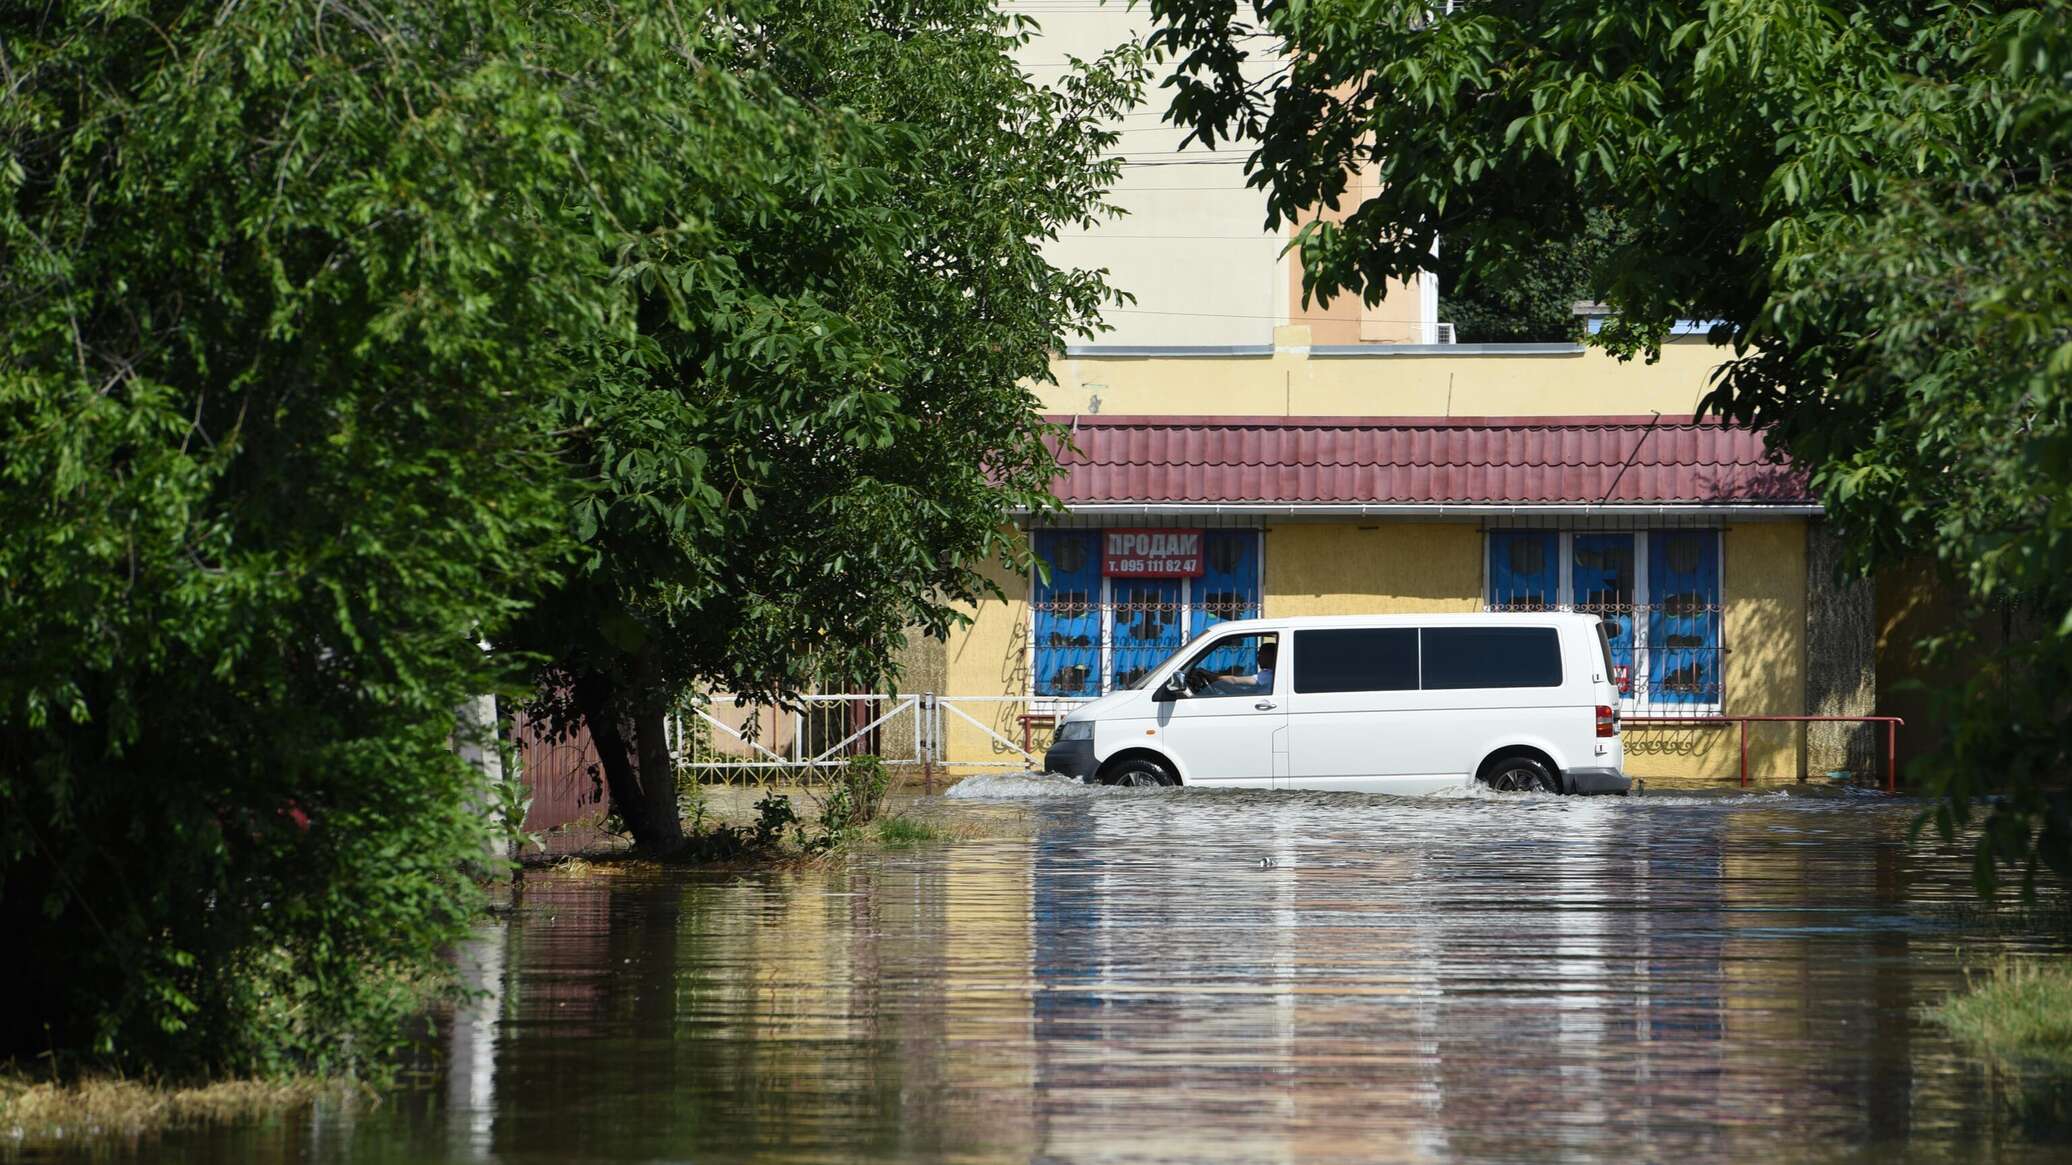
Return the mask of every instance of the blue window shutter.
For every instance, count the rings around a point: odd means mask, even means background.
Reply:
[[[1557,533],[1549,530],[1501,530],[1489,532],[1488,603],[1493,610],[1553,610],[1559,603],[1559,546]]]
[[[1135,683],[1145,672],[1168,658],[1184,643],[1180,616],[1181,584],[1179,580],[1134,579],[1125,581],[1119,578],[1111,581],[1113,679],[1117,687]]]
[[[1034,619],[1034,694],[1048,696],[1091,696],[1100,694],[1101,581],[1098,530],[1039,530],[1034,535],[1034,552],[1049,565],[1049,579],[1037,581],[1033,593]]]
[[[1722,704],[1721,643],[1722,612],[1718,531],[1711,528],[1651,531],[1649,538],[1649,589],[1648,664],[1650,701],[1657,704],[1714,705]]]
[[[1633,534],[1620,532],[1580,533],[1572,535],[1572,608],[1579,612],[1598,615],[1604,624],[1612,652],[1615,675],[1622,697],[1634,696],[1636,567]]]
[[[1218,623],[1233,619],[1254,618],[1261,613],[1261,587],[1258,531],[1250,529],[1207,530],[1204,540],[1204,575],[1193,581],[1191,589],[1191,627],[1196,634]]]

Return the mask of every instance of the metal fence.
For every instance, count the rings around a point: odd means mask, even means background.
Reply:
[[[681,773],[704,784],[758,784],[820,780],[858,755],[871,754],[898,773],[927,781],[947,771],[992,769],[1018,771],[1039,766],[1047,734],[1037,731],[1077,701],[1025,696],[952,696],[935,693],[810,694],[786,705],[737,703],[732,696],[718,695],[691,702],[672,720],[672,750]]]

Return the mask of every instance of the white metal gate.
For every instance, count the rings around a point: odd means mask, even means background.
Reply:
[[[708,783],[762,783],[784,779],[813,779],[847,764],[850,756],[871,752],[889,767],[930,776],[937,772],[988,769],[1014,771],[1039,768],[1053,725],[1075,701],[1019,696],[957,696],[934,693],[811,694],[784,705],[739,705],[731,695],[714,695],[689,703],[672,721],[672,750],[680,770]]]

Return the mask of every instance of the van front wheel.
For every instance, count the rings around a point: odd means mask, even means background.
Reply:
[[[1491,788],[1500,792],[1559,792],[1559,785],[1545,765],[1531,757],[1513,756],[1499,759],[1491,768],[1486,779]]]
[[[1102,784],[1129,787],[1154,787],[1169,786],[1176,783],[1171,773],[1155,761],[1144,757],[1124,759],[1102,775]]]

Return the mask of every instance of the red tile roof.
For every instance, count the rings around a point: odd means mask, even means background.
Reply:
[[[1066,470],[1055,489],[1068,506],[1108,503],[1437,504],[1807,504],[1810,500],[1803,475],[1768,455],[1760,434],[1710,421],[1646,417],[1449,418],[1081,416],[1051,418],[1071,427],[1073,446],[1060,456]]]

